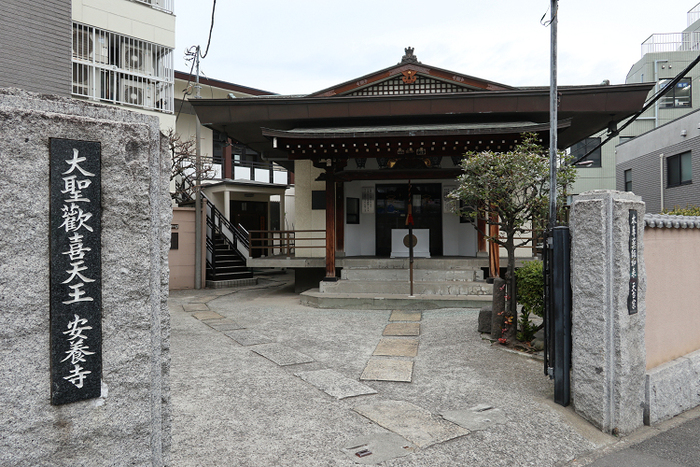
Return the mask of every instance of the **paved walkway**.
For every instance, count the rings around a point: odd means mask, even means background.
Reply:
[[[529,466],[582,465],[599,460],[594,453],[615,454],[619,441],[594,429],[571,411],[552,403],[552,383],[543,376],[541,361],[495,348],[477,334],[477,309],[447,309],[416,312],[377,310],[323,310],[301,306],[288,275],[263,277],[259,286],[242,290],[230,289],[172,292],[169,302],[172,322],[172,356],[171,377],[173,412],[172,466],[351,466],[359,464],[380,464],[384,466]]]

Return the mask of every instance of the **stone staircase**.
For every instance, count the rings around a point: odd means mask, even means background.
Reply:
[[[487,259],[479,258],[422,258],[414,260],[413,295],[410,295],[409,268],[410,264],[407,258],[388,259],[384,258],[343,258],[340,281],[334,282],[321,281],[318,288],[302,293],[302,303],[323,308],[347,308],[386,309],[399,308],[422,309],[453,307],[480,307],[492,300],[492,286],[484,281],[482,268],[488,264]]]

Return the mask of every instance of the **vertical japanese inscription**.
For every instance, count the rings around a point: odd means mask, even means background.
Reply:
[[[102,358],[101,224],[101,147],[99,142],[80,141],[50,138],[50,308],[51,338],[51,404],[58,405],[99,397],[101,392]]]
[[[630,231],[629,238],[630,275],[629,284],[628,307],[628,312],[630,315],[638,312],[638,214],[636,210],[629,210],[629,227]]]

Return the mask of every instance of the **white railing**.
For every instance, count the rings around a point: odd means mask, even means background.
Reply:
[[[174,113],[174,66],[172,49],[135,38],[114,33],[78,23],[73,23],[72,63],[72,95],[79,96],[124,105],[132,106],[169,113]]]
[[[243,180],[254,181],[273,184],[284,185],[288,184],[288,172],[282,167],[273,163],[268,163],[233,160],[233,176],[234,180]]]
[[[691,25],[696,21],[700,19],[700,3],[687,12],[687,26]]]
[[[696,51],[700,50],[700,32],[694,32],[654,34],[642,43],[642,56],[648,53],[670,52],[683,51]]]
[[[174,0],[132,0],[134,1],[148,5],[155,9],[163,11],[168,13],[172,13],[174,9]]]

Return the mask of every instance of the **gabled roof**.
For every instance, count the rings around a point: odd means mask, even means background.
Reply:
[[[407,47],[404,55],[398,64],[337,85],[308,95],[307,97],[356,96],[368,96],[426,94],[433,94],[480,91],[493,91],[514,90],[514,87],[427,65],[422,64],[413,53],[414,49]]]

